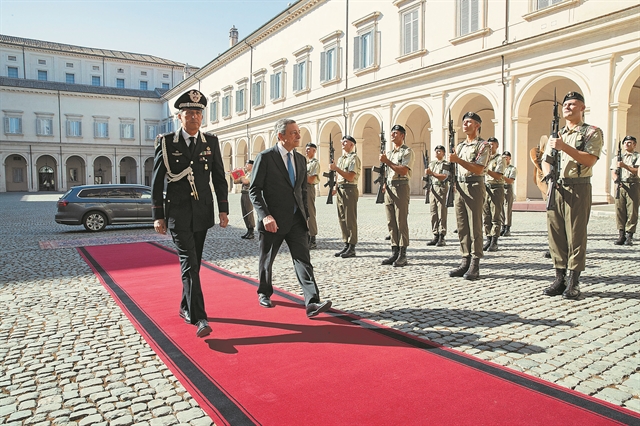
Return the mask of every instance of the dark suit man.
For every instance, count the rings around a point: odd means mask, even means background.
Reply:
[[[300,129],[293,119],[281,119],[276,124],[275,129],[277,134],[278,142],[275,146],[262,152],[256,157],[249,191],[258,219],[259,242],[260,250],[258,299],[261,306],[268,308],[273,306],[270,298],[273,293],[272,280],[272,266],[282,242],[286,241],[290,251],[298,281],[303,290],[307,316],[312,317],[331,308],[331,301],[320,302],[319,292],[313,273],[313,268],[310,262],[307,199],[307,171],[305,157],[293,149],[300,145]]]
[[[179,111],[179,116],[182,126],[178,131],[159,136],[156,145],[152,189],[154,227],[157,233],[165,234],[168,228],[178,252],[183,286],[179,315],[188,323],[196,325],[198,337],[203,337],[212,332],[207,319],[199,274],[204,244],[208,228],[214,226],[214,213],[213,196],[209,182],[213,182],[219,210],[220,226],[224,228],[228,223],[228,189],[218,141],[217,137],[200,133],[199,129],[202,122],[202,114],[207,102],[206,97],[198,90],[191,90],[178,98],[174,105]],[[163,195],[166,180],[166,196]]]

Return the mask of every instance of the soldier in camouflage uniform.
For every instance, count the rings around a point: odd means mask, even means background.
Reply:
[[[435,147],[436,159],[431,162],[425,170],[425,174],[432,177],[429,196],[430,204],[431,225],[434,238],[426,245],[431,246],[445,246],[445,238],[447,231],[447,214],[446,199],[449,184],[448,182],[450,163],[444,159],[446,151],[443,145],[439,145]]]
[[[579,278],[586,265],[587,225],[589,220],[592,196],[592,186],[590,180],[593,173],[593,167],[600,156],[603,144],[603,134],[599,128],[583,123],[583,115],[585,104],[583,96],[577,92],[570,92],[563,98],[562,113],[566,123],[556,138],[550,138],[545,151],[542,164],[544,172],[548,175],[554,162],[551,149],[557,149],[559,177],[554,195],[555,208],[547,211],[547,219],[550,251],[557,277],[552,284],[543,291],[548,297],[562,294],[565,299],[578,299],[581,293],[579,287]]]
[[[622,154],[622,162],[615,159],[612,166],[613,176],[619,186],[619,196],[615,199],[617,229],[619,230],[619,239],[614,243],[617,245],[626,245],[631,246],[633,243],[633,234],[635,233],[638,220],[638,211],[640,200],[640,179],[638,171],[640,166],[640,154],[635,151],[637,141],[634,136],[626,136],[622,142],[625,150]],[[622,175],[620,176],[616,175],[619,167]]]
[[[320,167],[319,163],[315,156],[318,147],[312,143],[308,143],[305,148],[307,161],[307,203],[309,218],[308,217],[309,239],[309,248],[314,249],[317,247],[316,238],[318,230],[317,228],[315,198],[316,198],[316,186],[320,181],[319,177]]]
[[[498,251],[498,240],[502,225],[502,220],[504,204],[504,181],[503,176],[506,165],[502,156],[497,151],[499,144],[498,140],[494,137],[490,137],[487,142],[491,143],[491,154],[486,169],[485,181],[486,193],[483,209],[483,220],[487,241],[483,247],[483,250],[493,252]]]
[[[517,170],[515,166],[511,165],[511,155],[509,151],[505,151],[503,154],[506,166],[503,178],[505,182],[504,189],[505,187],[505,198],[503,214],[503,226],[500,236],[511,236],[510,229],[512,222],[512,217],[514,197],[514,183],[517,176]]]
[[[466,140],[458,144],[455,153],[451,153],[449,159],[450,163],[457,163],[455,206],[458,234],[462,257],[462,261],[459,267],[449,272],[450,277],[462,277],[469,280],[473,280],[479,278],[479,261],[484,255],[482,246],[483,242],[482,211],[486,191],[484,182],[485,168],[488,162],[491,150],[490,146],[479,135],[482,121],[479,115],[469,111],[463,117],[462,130],[467,136]]]
[[[404,143],[406,132],[402,125],[394,125],[391,130],[390,136],[393,143],[393,148],[385,154],[380,154],[380,161],[388,167],[384,201],[389,232],[391,236],[392,256],[382,261],[382,265],[392,265],[396,267],[403,267],[407,264],[406,251],[409,244],[408,215],[410,196],[410,182],[415,152]]]

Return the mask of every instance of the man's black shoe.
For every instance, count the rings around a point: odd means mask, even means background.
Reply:
[[[190,324],[191,322],[189,313],[185,310],[181,308],[179,312],[179,316],[184,319],[185,323]]]
[[[306,308],[306,313],[309,318],[316,316],[321,313],[325,312],[331,308],[332,304],[333,303],[329,300],[328,300],[321,303],[309,303]]]
[[[274,307],[269,297],[263,294],[259,294],[258,296],[259,298],[259,302],[260,306],[268,308]]]
[[[196,336],[200,338],[204,337],[210,334],[212,330],[208,323],[208,321],[203,319],[204,320],[200,320],[196,323],[197,329]]]

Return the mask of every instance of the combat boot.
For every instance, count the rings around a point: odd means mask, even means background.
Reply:
[[[566,274],[566,269],[555,268],[556,278],[550,286],[543,290],[543,294],[549,296],[555,296],[563,294],[566,288],[565,280]]]
[[[437,243],[436,246],[441,247],[446,245],[445,238],[445,233],[443,233],[439,235],[439,238]]]
[[[348,247],[346,251],[340,255],[340,257],[345,258],[349,258],[354,257],[356,256],[355,245],[351,244],[348,244]]]
[[[619,238],[613,243],[616,245],[624,245],[626,240],[625,231],[623,230],[619,230]]]
[[[567,278],[568,283],[567,287],[562,294],[563,298],[573,300],[577,300],[581,294],[579,287],[579,283],[580,271],[575,271],[569,270],[568,279]]]
[[[467,257],[463,257],[460,266],[456,269],[449,271],[449,276],[452,277],[462,277],[466,272],[469,268],[471,262],[471,258],[472,257],[468,256]]]
[[[392,251],[392,256],[382,261],[381,265],[390,265],[394,263],[398,258],[399,254],[399,247],[397,246],[393,246],[391,247]]]
[[[309,249],[313,249],[317,248],[316,237],[314,236],[310,236],[309,241]]]
[[[396,267],[403,267],[407,265],[407,261],[406,252],[407,247],[402,245],[399,249],[399,253],[398,257],[395,262],[394,260],[393,266]]]
[[[485,244],[483,246],[483,251],[487,251],[489,247],[490,246],[492,241],[492,237],[491,236],[487,236],[487,240]]]
[[[506,228],[508,228],[504,225],[503,225],[500,232],[500,236],[504,236],[506,232]]]
[[[626,239],[624,245],[628,246],[632,246],[633,244],[633,233],[629,232],[627,232],[626,235]]]
[[[478,258],[472,258],[470,266],[466,273],[463,276],[464,279],[469,280],[474,280],[478,278],[479,278],[479,263],[480,259]]]
[[[247,234],[243,237],[246,239],[254,239],[255,237],[254,232],[254,228],[248,228]]]
[[[510,225],[505,227],[505,231],[504,234],[500,234],[506,237],[511,236],[510,229]]]
[[[498,240],[498,236],[495,236],[491,237],[491,242],[488,248],[489,253],[490,252],[494,252],[498,251],[498,246],[497,242]]]
[[[438,243],[440,236],[439,234],[434,234],[434,236],[432,240],[427,243],[427,246],[434,246]]]
[[[338,252],[334,253],[334,256],[337,257],[341,257],[341,255],[347,251],[349,247],[349,244],[347,243],[345,243],[344,247]]]

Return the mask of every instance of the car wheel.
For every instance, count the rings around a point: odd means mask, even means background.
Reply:
[[[88,231],[95,232],[102,231],[106,227],[107,223],[107,219],[105,215],[101,212],[93,211],[95,212],[90,212],[84,217],[83,222],[84,227]]]

